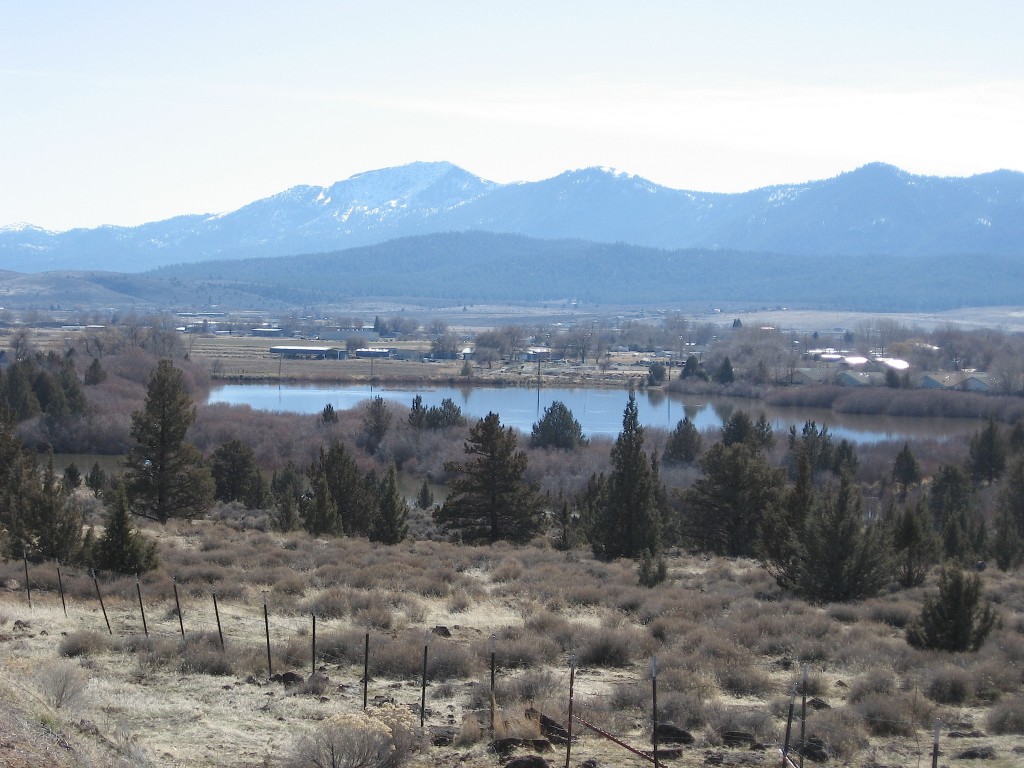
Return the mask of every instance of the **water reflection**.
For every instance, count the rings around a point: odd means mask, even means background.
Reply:
[[[347,410],[374,396],[409,407],[415,395],[421,395],[425,407],[439,406],[442,399],[449,398],[461,407],[468,418],[480,418],[493,411],[499,414],[504,424],[528,433],[547,407],[558,399],[571,410],[588,437],[617,436],[629,394],[625,391],[604,389],[441,387],[404,388],[362,385],[327,387],[270,384],[266,385],[230,385],[213,390],[207,402],[250,406],[254,409],[312,414],[321,412],[328,402],[337,410]],[[639,393],[637,400],[640,421],[644,426],[672,430],[685,414],[701,430],[719,427],[737,409],[746,410],[754,420],[763,413],[781,437],[793,426],[800,430],[807,419],[827,426],[836,439],[846,439],[856,443],[871,443],[889,440],[931,439],[942,440],[972,434],[980,428],[980,423],[969,419],[920,418],[837,414],[824,409],[771,407],[755,400],[675,394],[653,389]]]

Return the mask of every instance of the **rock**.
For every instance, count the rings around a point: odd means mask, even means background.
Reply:
[[[537,755],[527,755],[513,758],[505,764],[505,768],[552,768],[549,761]]]
[[[444,747],[451,746],[454,742],[457,736],[457,730],[453,727],[445,727],[431,726],[429,730],[430,732],[430,740],[432,745]]]
[[[808,708],[818,711],[831,709],[831,706],[823,699],[819,697],[813,697],[807,701]]]
[[[295,672],[289,671],[280,675],[280,681],[287,687],[304,684],[305,680],[304,676]]]
[[[801,754],[806,758],[814,762],[826,762],[829,757],[828,751],[824,742],[820,737],[812,736],[807,739]]]
[[[557,721],[533,708],[528,708],[525,713],[528,718],[539,722],[541,733],[552,742],[558,744],[566,744],[568,741],[568,730]]]
[[[754,735],[748,732],[736,731],[726,731],[723,735],[723,742],[726,746],[733,747],[753,747],[756,742]]]
[[[994,747],[990,746],[977,746],[963,751],[956,756],[960,759],[993,759],[996,757]]]
[[[520,747],[540,752],[552,751],[551,743],[546,739],[536,739],[514,738],[510,737],[493,740],[489,746],[502,760],[509,757],[515,749]],[[548,761],[542,761],[546,764]]]
[[[657,738],[659,743],[670,744],[692,744],[695,740],[693,735],[687,731],[671,723],[658,723],[656,731]]]
[[[581,768],[598,768],[598,761],[594,758],[589,758],[581,763]]]
[[[449,638],[452,636],[451,631],[445,626],[441,625],[437,625],[432,629],[433,634],[440,637]]]

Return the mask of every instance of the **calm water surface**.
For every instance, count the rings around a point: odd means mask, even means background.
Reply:
[[[557,400],[566,404],[589,437],[614,437],[621,431],[623,411],[629,398],[625,390],[548,388],[425,387],[417,388],[361,385],[341,386],[311,386],[247,384],[225,386],[211,391],[208,402],[247,405],[258,410],[299,413],[319,413],[329,402],[336,410],[348,410],[375,396],[409,407],[415,395],[420,395],[426,407],[439,405],[443,398],[451,398],[469,418],[479,418],[494,410],[504,424],[528,433],[550,404]],[[972,434],[980,429],[980,422],[967,419],[920,418],[844,415],[821,409],[772,407],[755,400],[664,393],[658,390],[648,390],[636,393],[640,420],[645,426],[670,430],[686,415],[701,429],[717,427],[736,409],[746,410],[754,419],[763,412],[781,437],[793,424],[799,430],[808,419],[828,427],[835,438],[860,443],[917,439],[945,439]]]

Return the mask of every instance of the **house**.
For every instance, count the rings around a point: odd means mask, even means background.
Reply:
[[[872,386],[884,386],[886,382],[884,374],[876,372],[870,372],[850,370],[842,370],[837,373],[835,382],[841,386],[855,387]]]

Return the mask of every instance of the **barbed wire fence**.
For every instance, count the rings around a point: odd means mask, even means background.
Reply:
[[[92,621],[109,635],[134,636],[214,645],[222,653],[242,648],[255,652],[253,641],[260,637],[265,648],[266,679],[310,688],[329,663],[362,669],[360,680],[362,709],[378,703],[406,703],[419,717],[421,728],[432,726],[428,692],[433,684],[442,689],[452,670],[431,657],[432,649],[444,656],[437,644],[450,636],[445,626],[423,627],[421,642],[396,643],[396,637],[368,623],[357,631],[339,618],[328,618],[313,608],[307,620],[271,611],[265,590],[262,601],[235,597],[226,604],[216,590],[190,585],[183,595],[172,575],[170,594],[154,599],[138,575],[62,564],[54,560],[31,562],[27,557],[17,564],[24,576],[24,602],[31,612],[45,600],[58,603],[65,617]],[[603,754],[598,745],[611,744],[657,766],[661,760],[678,757],[683,748],[699,742],[696,737],[665,719],[666,707],[658,704],[659,663],[654,657],[642,676],[620,674],[613,688],[596,674],[599,665],[588,671],[571,652],[565,665],[543,668],[552,675],[540,691],[528,696],[527,718],[532,718],[543,737],[565,746],[567,767],[575,744],[577,752]],[[804,757],[844,736],[839,728],[812,720],[814,731],[809,733],[807,665],[803,665],[801,679],[791,687],[784,736],[777,733],[776,716],[743,699],[763,697],[764,689],[728,688],[738,700],[719,724],[709,723],[701,740],[703,747],[738,747],[779,752],[782,766],[803,766]],[[500,750],[504,704],[499,673],[507,680],[521,679],[531,668],[513,659],[503,660],[498,636],[491,633],[478,653],[484,660],[484,696],[472,696],[462,710],[464,718],[474,718]],[[942,722],[929,723],[915,713],[908,719],[861,715],[869,731],[917,736],[921,754],[920,730],[932,729],[932,766],[937,766]],[[398,701],[392,679],[419,681],[418,701]],[[105,585],[119,585],[114,595],[120,602],[118,614],[112,625],[106,606]],[[334,635],[346,626],[344,652],[338,652]],[[589,748],[580,739],[581,730],[599,737]],[[407,658],[398,660],[389,645],[399,645]],[[309,676],[280,669],[309,667]],[[464,671],[473,665],[448,662],[453,669]],[[389,659],[383,663],[375,657],[385,652]],[[642,721],[627,713],[644,712]],[[691,692],[669,689],[669,695]],[[411,654],[422,647],[422,658]],[[451,643],[447,651],[465,645]],[[534,710],[536,702],[548,709]]]

